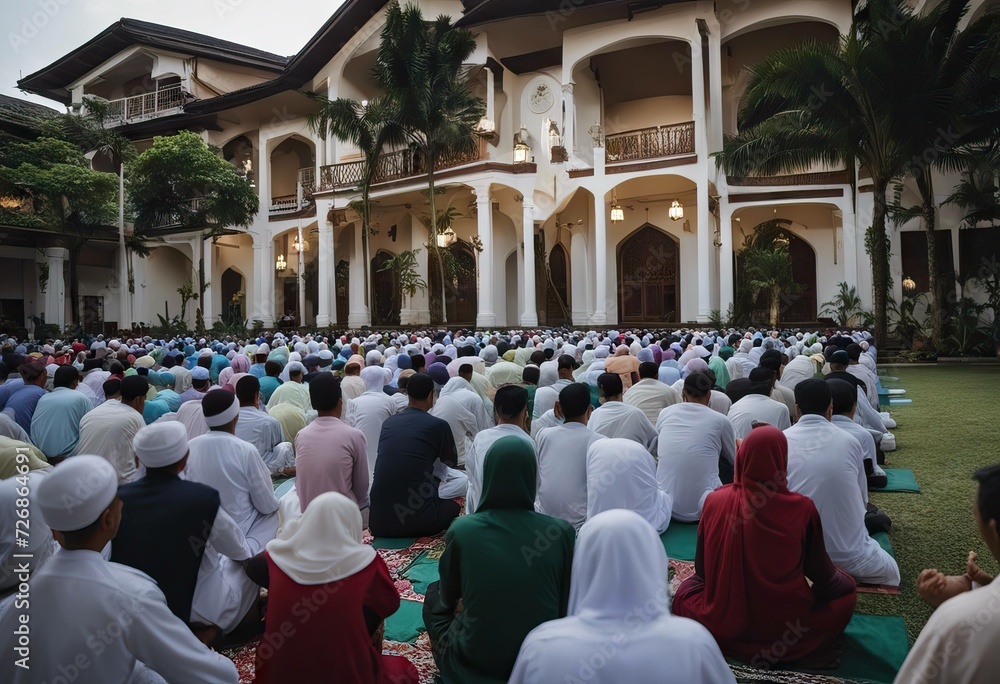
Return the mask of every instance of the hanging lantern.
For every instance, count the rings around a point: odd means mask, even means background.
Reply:
[[[617,200],[616,194],[613,190],[613,195],[611,209],[611,220],[612,224],[624,222],[624,214],[623,209]]]
[[[907,291],[912,291],[916,289],[917,285],[915,281],[910,277],[905,277],[902,281],[903,288]]]
[[[455,241],[456,235],[452,229],[448,228],[443,232],[437,234],[437,246],[442,249],[450,246]]]
[[[285,259],[284,255],[279,255],[276,261],[275,266],[276,271],[281,272],[285,271],[287,267],[287,263]]]
[[[684,218],[684,209],[682,204],[676,198],[671,204],[668,213],[669,218],[675,222]]]
[[[293,240],[292,247],[292,251],[297,252],[307,252],[310,246],[308,240],[302,239],[300,242],[300,238],[297,235]]]

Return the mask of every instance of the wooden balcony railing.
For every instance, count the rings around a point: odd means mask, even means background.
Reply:
[[[379,155],[372,183],[382,183],[426,174],[423,162],[418,152],[410,149],[405,149]],[[320,167],[320,189],[324,191],[359,186],[362,181],[365,168],[365,161],[356,161]],[[480,139],[475,149],[471,153],[442,155],[435,166],[435,171],[471,164],[486,158],[485,142]]]
[[[180,85],[174,85],[152,92],[110,101],[108,105],[108,111],[107,124],[113,126],[154,118],[178,111],[184,107],[184,95]]]
[[[616,163],[693,154],[695,153],[694,134],[694,122],[639,129],[620,133],[608,134],[605,139],[606,163]]]
[[[281,196],[272,196],[268,212],[272,214],[294,212],[302,210],[312,203],[315,190],[315,168],[309,167],[298,170],[296,194]]]

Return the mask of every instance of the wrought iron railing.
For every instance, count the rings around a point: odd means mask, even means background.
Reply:
[[[108,105],[108,115],[107,120],[110,125],[119,125],[153,118],[180,110],[184,103],[184,95],[180,85],[173,85],[152,92],[110,101]]]
[[[608,134],[605,138],[606,163],[614,163],[683,155],[695,153],[694,132],[694,122],[639,129],[620,133]]]
[[[304,209],[312,203],[315,190],[315,181],[316,175],[314,167],[298,169],[297,177],[296,194],[272,197],[269,207],[269,213],[285,213],[298,211]]]
[[[427,172],[419,152],[411,149],[404,149],[379,155],[373,177],[373,184],[387,182],[421,175]],[[357,186],[362,183],[365,170],[365,161],[356,161],[320,167],[320,187],[323,191]],[[471,164],[486,158],[486,148],[483,140],[479,140],[476,148],[467,153],[457,153],[441,156],[435,167],[435,171]]]
[[[273,197],[272,196],[269,208],[270,213],[297,211],[299,208],[299,199],[297,194]]]

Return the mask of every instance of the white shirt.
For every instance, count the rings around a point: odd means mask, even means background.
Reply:
[[[531,437],[536,440],[540,432],[546,428],[563,424],[563,419],[555,414],[554,409],[550,409],[537,419],[533,419],[531,425]]]
[[[867,479],[863,460],[870,460],[874,472],[881,475],[885,473],[878,467],[876,446],[873,437],[869,431],[848,417],[841,415],[834,415],[831,420],[832,424],[848,433],[856,439],[861,447],[862,462],[858,464],[859,470],[859,485],[862,489],[864,501],[867,505],[869,499],[868,494]]]
[[[757,421],[771,425],[782,431],[791,427],[790,417],[786,405],[763,395],[751,393],[745,396],[732,405],[726,417],[733,423],[737,439],[743,439],[751,432],[753,422]]]
[[[176,414],[176,419],[187,427],[187,435],[189,440],[207,433],[209,429],[205,421],[200,399],[196,399],[185,403],[181,405]]]
[[[559,394],[562,389],[573,383],[573,380],[559,379],[552,385],[543,387],[539,387],[536,391],[533,404],[532,417],[537,418],[541,416],[548,410],[553,409],[558,399]]]
[[[651,424],[658,420],[659,413],[662,409],[675,404],[681,403],[681,396],[674,388],[653,378],[646,378],[633,385],[624,393],[623,402],[641,409]]]
[[[451,428],[456,448],[456,456],[458,464],[464,465],[467,459],[467,453],[479,430],[476,418],[471,412],[467,410],[457,398],[452,395],[438,397],[432,409],[427,413],[447,421]]]
[[[450,378],[448,383],[442,388],[439,394],[442,398],[448,396],[457,400],[475,417],[477,429],[476,433],[494,426],[492,419],[488,414],[483,400],[467,381],[460,377]]]
[[[348,402],[345,421],[349,425],[362,431],[366,439],[369,474],[372,482],[378,451],[378,447],[382,426],[386,419],[399,411],[397,402],[390,396],[380,391],[366,391],[360,397]]]
[[[649,449],[655,445],[657,433],[653,426],[640,409],[620,401],[611,401],[603,404],[592,412],[588,426],[592,430],[606,437],[630,439]]]
[[[894,681],[898,684],[994,684],[1000,671],[1000,620],[994,619],[1000,606],[1000,581],[994,580],[991,584],[951,598],[938,607],[924,627]]]
[[[258,408],[251,406],[240,407],[239,416],[235,430],[238,438],[253,445],[257,450],[261,458],[267,467],[270,473],[288,465],[285,461],[285,450],[276,449],[284,440],[280,423],[274,418]]]
[[[229,515],[220,506],[208,537],[207,544],[200,564],[197,582],[192,603],[191,621],[217,625],[226,633],[238,625],[258,596],[260,590],[247,576],[240,562],[251,557],[250,549],[243,533]]]
[[[114,466],[118,474],[119,485],[136,480],[137,470],[133,441],[135,434],[145,426],[145,421],[139,412],[117,400],[106,401],[90,411],[80,421],[80,437],[74,454],[90,454],[102,456]]]
[[[585,425],[575,421],[542,429],[535,440],[538,464],[538,483],[535,507],[537,512],[563,519],[578,530],[587,519],[587,451],[592,443],[604,438]]]
[[[801,417],[795,426],[785,430],[788,446],[787,488],[813,499],[821,518],[826,549],[832,561],[860,582],[898,586],[900,578],[897,563],[868,533],[864,521],[866,506],[859,486],[862,476],[857,473],[863,458],[861,446],[856,439],[818,414]]]
[[[61,549],[31,579],[31,670],[15,666],[10,636],[5,636],[6,647],[0,658],[0,681],[17,683],[65,681],[67,669],[78,673],[73,681],[77,684],[101,684],[130,681],[139,661],[169,682],[216,684],[238,682],[237,670],[231,660],[205,647],[184,623],[170,612],[162,592],[146,574],[126,566],[106,561],[95,551]],[[23,611],[16,609],[6,611],[0,619],[0,629],[4,635],[12,635]]]
[[[511,424],[504,423],[495,427],[479,432],[472,442],[465,462],[468,479],[468,488],[466,502],[466,510],[468,514],[475,513],[482,493],[484,462],[489,450],[496,441],[506,436],[515,436],[523,439],[531,445],[534,452],[535,445],[530,436],[519,427]]]
[[[279,505],[275,495],[269,472],[254,446],[224,431],[211,431],[189,442],[189,457],[185,472],[190,480],[208,485],[219,491],[222,506],[239,527],[246,537],[252,554],[259,553],[267,542],[274,538],[278,526],[277,513]]]
[[[709,402],[709,407],[724,416],[728,415],[732,402],[724,392],[720,392],[716,390],[711,390],[711,394]],[[684,380],[680,379],[671,386],[678,394],[682,396]]]
[[[657,480],[661,488],[670,493],[673,499],[672,515],[677,521],[692,522],[699,520],[703,503],[707,495],[722,485],[719,475],[719,457],[733,463],[736,456],[735,431],[732,424],[726,417],[704,405],[686,401],[662,410],[655,426],[659,434],[658,447]]]

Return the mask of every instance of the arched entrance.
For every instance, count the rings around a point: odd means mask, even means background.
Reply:
[[[789,231],[782,231],[781,235],[788,240],[788,248],[792,269],[792,277],[798,288],[798,292],[782,294],[779,308],[779,323],[784,324],[815,322],[817,318],[817,280],[815,251],[805,240]],[[767,320],[768,302],[769,293],[761,289],[754,304],[755,317],[762,321]]]
[[[373,299],[371,317],[373,325],[399,325],[401,301],[398,275],[395,270],[385,267],[394,255],[385,250],[379,250],[371,261],[371,280],[373,292]]]
[[[448,323],[459,323],[474,324],[478,311],[478,296],[476,259],[472,247],[460,239],[447,248],[451,256],[452,267],[445,263],[445,271],[450,277],[445,281],[446,313]],[[441,289],[436,260],[432,255],[429,259],[430,274],[429,283],[432,296]]]
[[[679,319],[680,266],[678,245],[670,235],[651,224],[646,223],[620,244],[618,251],[619,317],[622,322],[673,322]]]
[[[349,313],[349,294],[350,272],[350,265],[348,261],[341,259],[337,264],[335,268],[336,304],[336,311],[337,325],[341,327],[346,327]]]
[[[223,321],[229,323],[246,321],[245,307],[246,295],[243,275],[231,268],[227,268],[221,276],[221,300]]]
[[[563,246],[557,243],[552,249],[549,255],[548,264],[547,300],[546,304],[547,324],[552,326],[571,323],[570,304],[568,294],[569,271],[567,254]]]

